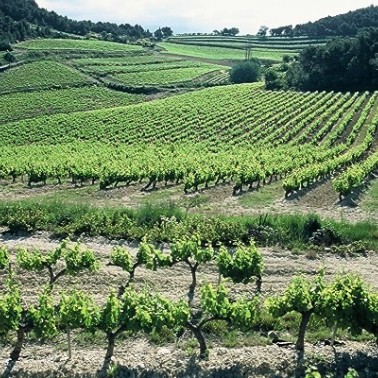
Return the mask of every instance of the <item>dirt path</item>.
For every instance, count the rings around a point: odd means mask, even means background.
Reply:
[[[212,347],[208,361],[199,361],[188,351],[180,350],[180,343],[160,347],[152,345],[144,339],[119,342],[116,348],[115,361],[117,377],[138,378],[281,378],[291,378],[295,377],[297,363],[296,353],[290,348],[281,348],[275,345],[236,348]],[[60,350],[53,346],[46,346],[28,345],[24,355],[17,363],[13,371],[12,377],[25,378],[99,378],[98,371],[102,368],[104,349],[94,346],[90,348],[75,347],[72,360],[68,360],[66,352]],[[344,376],[348,368],[352,366],[362,371],[361,377],[376,377],[378,364],[375,351],[373,346],[350,342],[336,348],[336,357],[332,347],[306,345],[308,357],[304,363],[305,367],[301,369],[302,374],[297,377],[304,377],[304,371],[310,366],[329,366],[329,371],[340,372],[336,377],[340,378]],[[0,360],[4,366],[9,350],[4,349],[0,351]],[[339,361],[335,367],[335,360]]]

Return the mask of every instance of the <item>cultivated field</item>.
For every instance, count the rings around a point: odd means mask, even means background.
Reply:
[[[174,342],[174,334],[166,328],[161,333],[148,331],[141,327],[145,334],[131,332],[139,320],[129,324],[129,334],[118,337],[115,346],[113,361],[106,370],[108,375],[112,368],[121,374],[140,374],[146,371],[156,376],[183,377],[189,374],[203,374],[207,376],[248,377],[263,377],[275,375],[282,377],[301,376],[309,366],[318,366],[320,371],[338,371],[344,375],[349,367],[360,369],[363,365],[371,375],[376,373],[375,349],[368,334],[359,337],[359,341],[339,341],[352,337],[340,328],[336,335],[338,343],[334,349],[326,344],[331,332],[321,317],[314,317],[308,326],[305,349],[306,360],[298,364],[294,346],[298,317],[292,313],[280,320],[267,315],[255,321],[255,326],[248,330],[241,331],[235,324],[229,329],[224,322],[214,321],[204,328],[203,332],[209,347],[209,358],[204,360],[195,360],[198,353],[197,342],[189,330],[181,333],[178,340]],[[28,339],[20,359],[12,370],[14,375],[20,377],[27,373],[31,376],[46,377],[59,371],[69,377],[79,373],[94,378],[104,367],[104,359],[107,343],[105,332],[98,330],[93,335],[86,326],[79,321],[81,315],[74,311],[82,306],[79,298],[75,299],[74,308],[66,302],[65,310],[76,314],[76,323],[63,316],[59,322],[71,321],[72,358],[68,358],[68,349],[66,329],[51,333],[52,339],[41,344],[33,338]],[[376,253],[346,259],[336,255],[320,253],[294,254],[278,248],[263,248],[261,251],[264,263],[260,299],[263,304],[270,296],[280,294],[298,272],[311,279],[321,266],[326,272],[326,281],[330,282],[340,273],[352,270],[377,289],[374,268],[378,263]],[[96,303],[103,306],[107,296],[127,282],[129,274],[121,269],[122,263],[109,264],[114,248],[126,248],[135,261],[140,247],[123,243],[113,243],[100,239],[87,239],[80,249],[89,248],[100,270],[90,273],[89,266],[73,276],[69,273],[63,274],[54,284],[52,297],[57,302],[64,294],[67,302],[75,293],[83,293],[92,301],[86,305],[86,312]],[[44,255],[60,246],[58,242],[43,235],[17,240],[11,237],[2,237],[2,245],[10,249],[10,259],[15,262],[15,277],[22,285],[23,298],[32,306],[43,292],[43,288],[48,282],[47,270],[38,270],[25,255],[27,250]],[[183,261],[170,268],[154,268],[142,265],[136,268],[132,288],[140,292],[151,291],[158,292],[170,301],[186,300],[192,280],[188,265]],[[219,277],[216,261],[201,262],[197,275],[197,285],[192,306],[194,312],[211,304],[200,300],[200,290],[207,284],[217,285]],[[256,285],[252,282],[246,284],[227,281],[226,286],[231,298],[254,298]],[[281,340],[285,340],[286,346],[281,347],[272,342],[266,332],[273,326]],[[1,361],[6,361],[13,346],[8,344],[0,352]],[[342,355],[348,355],[349,362],[346,366],[340,360]],[[52,322],[52,312],[40,315]],[[5,275],[0,272],[0,282],[4,282]],[[225,305],[221,296],[215,300]],[[166,245],[163,253],[167,256],[168,250]],[[91,316],[89,311],[86,316],[88,322]],[[64,267],[60,261],[60,270]],[[49,332],[45,325],[44,332]]]
[[[246,58],[246,50],[250,51],[250,56],[259,59],[270,61],[281,61],[283,56],[293,56],[301,51],[305,46],[314,45],[321,45],[326,42],[323,40],[315,40],[308,38],[279,38],[275,37],[257,38],[253,36],[249,37],[213,36],[200,35],[194,36],[185,36],[180,36],[172,37],[166,42],[159,44],[166,52],[184,56],[191,56],[212,59],[219,59],[242,60]]]
[[[0,225],[3,232],[0,237],[0,359],[5,375],[12,369],[15,376],[78,376],[224,377],[303,377],[310,366],[342,378],[351,366],[367,378],[378,373],[376,354],[377,321],[378,179],[378,92],[359,93],[267,91],[262,83],[229,85],[230,60],[244,59],[244,44],[251,44],[253,58],[260,54],[268,60],[280,60],[283,55],[295,55],[303,46],[325,42],[306,39],[252,39],[199,36],[181,36],[160,45],[167,51],[150,51],[139,46],[90,40],[33,40],[16,45],[16,53],[25,54],[24,64],[0,73]],[[304,357],[297,331],[309,307],[316,307],[307,328]],[[269,298],[282,294],[297,273],[304,273],[281,302]],[[83,246],[59,244],[66,237],[85,241]],[[346,272],[359,273],[366,285]],[[202,332],[208,347],[200,350]],[[274,330],[278,335],[279,342],[267,334]],[[324,267],[325,279],[315,275]],[[338,300],[350,295],[354,301]],[[66,357],[71,344],[72,358]]]

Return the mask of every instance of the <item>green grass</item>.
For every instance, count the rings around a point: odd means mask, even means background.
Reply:
[[[185,210],[170,202],[147,203],[135,209],[120,207],[109,208],[92,206],[80,203],[69,203],[59,199],[37,198],[32,200],[10,201],[0,201],[0,226],[8,227],[11,232],[27,231],[32,232],[40,230],[50,231],[58,236],[76,235],[101,236],[116,239],[140,240],[147,235],[151,241],[171,241],[189,234],[197,234],[203,242],[222,243],[228,245],[233,245],[237,242],[249,242],[251,229],[264,227],[266,235],[256,241],[264,245],[279,245],[291,248],[300,245],[304,248],[308,245],[314,224],[332,230],[342,243],[349,243],[355,241],[365,242],[369,248],[378,251],[378,225],[374,223],[363,222],[354,224],[321,219],[313,215],[289,215],[271,214],[266,217],[246,216],[238,216],[228,217],[216,216],[208,217],[196,214],[187,214]],[[170,218],[169,222],[162,220]]]
[[[373,180],[372,179],[370,186],[365,194],[363,195],[361,203],[361,207],[364,211],[372,213],[378,213],[378,180],[377,178]]]
[[[13,47],[31,50],[74,50],[89,51],[128,52],[142,52],[146,50],[142,47],[137,45],[125,44],[110,42],[95,40],[81,40],[59,39],[40,39],[36,40],[29,40],[18,44]]]
[[[120,106],[124,106],[141,102],[146,99],[144,95],[131,94],[112,91],[105,88],[93,86],[91,87],[47,90],[40,91],[12,93],[0,96],[0,123],[4,123],[29,118],[40,117],[38,116],[60,113],[68,113]]]
[[[282,189],[282,182],[277,182],[269,185],[266,185],[255,191],[245,193],[238,198],[240,205],[246,208],[263,208],[273,204],[276,199],[282,198],[283,194]]]

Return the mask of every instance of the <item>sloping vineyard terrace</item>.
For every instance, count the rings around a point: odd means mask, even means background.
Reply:
[[[17,67],[2,74],[0,82],[0,94],[4,94],[16,92],[27,92],[36,90],[66,87],[84,86],[93,84],[93,82],[76,70],[60,63],[51,61],[38,61]]]
[[[353,164],[362,163],[375,148],[373,142],[377,132],[378,120],[376,114],[378,99],[377,93],[332,93],[322,92],[306,93],[272,92],[259,89],[259,84],[213,88],[132,106],[70,114],[63,114],[4,124],[0,130],[0,139],[4,147],[0,154],[0,177],[15,181],[26,175],[28,185],[49,180],[61,183],[65,181],[99,183],[100,189],[140,182],[145,182],[145,189],[162,187],[168,184],[182,185],[184,191],[188,192],[224,183],[232,184],[234,194],[282,179],[286,196],[323,178],[331,179]],[[371,157],[366,163],[365,172],[370,172],[376,168],[375,160]]]

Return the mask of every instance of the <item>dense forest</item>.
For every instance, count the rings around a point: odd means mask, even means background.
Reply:
[[[378,90],[378,28],[368,28],[359,32],[357,36],[353,38],[337,38],[322,46],[309,46],[302,51],[297,58],[290,62],[290,59],[286,59],[280,66],[273,67],[267,70],[266,75],[266,87],[269,89],[294,88],[300,90],[320,90],[351,91]]]
[[[314,22],[310,22],[303,24],[299,24],[294,27],[291,25],[282,26],[277,28],[272,28],[269,33],[273,36],[291,37],[296,36],[307,36],[315,38],[319,38],[339,36],[356,36],[360,29],[371,27],[378,27],[378,6],[371,5],[370,7],[360,9],[343,14],[338,15],[333,17],[329,16]]]
[[[65,36],[61,33],[74,34],[80,36],[84,36],[91,32],[100,34],[103,39],[120,42],[151,37],[152,35],[149,31],[138,25],[123,24],[119,25],[107,22],[76,21],[60,15],[53,11],[49,11],[40,8],[34,0],[0,0],[0,49],[4,50],[9,47],[9,43],[24,40],[31,37],[38,37]]]

